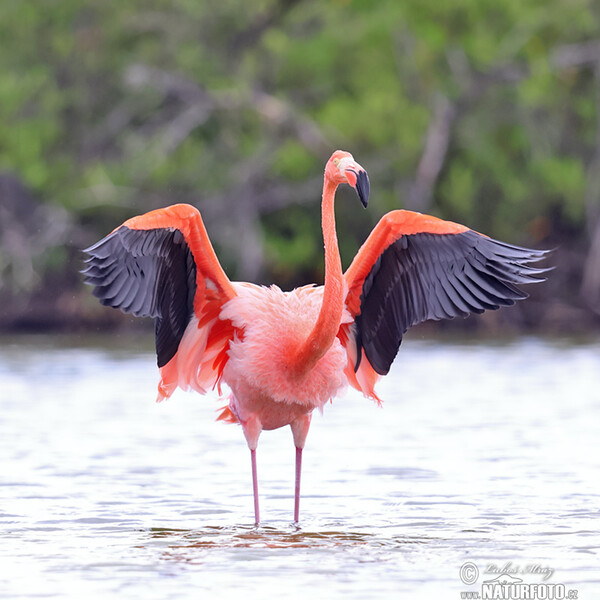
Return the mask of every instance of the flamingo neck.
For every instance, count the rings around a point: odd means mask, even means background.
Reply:
[[[337,185],[326,178],[324,182],[321,211],[325,256],[325,271],[324,292],[321,308],[316,323],[307,338],[298,350],[293,361],[293,366],[298,376],[307,373],[322,358],[332,345],[338,333],[343,311],[343,276],[335,224],[334,198]]]

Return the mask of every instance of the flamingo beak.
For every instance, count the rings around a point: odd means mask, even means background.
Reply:
[[[340,171],[344,173],[348,183],[355,188],[362,204],[366,208],[368,204],[370,189],[370,182],[366,170],[363,168],[351,158],[348,157],[341,160],[339,164]]]
[[[367,171],[363,169],[358,171],[357,180],[355,187],[357,191],[360,200],[364,208],[366,208],[368,204],[370,191],[370,184],[368,176]]]

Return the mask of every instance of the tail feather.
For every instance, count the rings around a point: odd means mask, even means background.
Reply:
[[[223,421],[226,423],[234,424],[232,423],[238,423],[238,419],[236,417],[233,413],[228,405],[227,405],[216,410],[221,412],[216,420],[219,421]]]

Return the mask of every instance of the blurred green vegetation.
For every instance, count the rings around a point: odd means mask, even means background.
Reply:
[[[433,213],[516,244],[561,247],[552,260],[557,269],[531,303],[531,323],[590,321],[600,303],[600,5],[589,0],[469,0],[441,3],[436,0],[260,0],[252,3],[239,0],[123,0],[117,4],[103,1],[44,0],[32,3],[0,2],[0,295],[4,308],[0,324],[86,321],[100,315],[79,282],[80,251],[132,215],[177,202],[190,202],[200,209],[219,256],[230,277],[277,283],[284,288],[322,278],[323,259],[318,206],[324,162],[335,148],[350,150],[371,176],[372,202],[365,212],[351,194],[340,189],[338,207],[340,244],[345,266],[383,212],[402,207]]]

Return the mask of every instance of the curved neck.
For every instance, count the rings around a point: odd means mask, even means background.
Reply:
[[[325,253],[325,277],[323,298],[321,308],[316,322],[312,330],[295,355],[293,361],[293,367],[299,375],[306,373],[322,358],[332,345],[338,333],[343,311],[343,275],[335,225],[334,198],[337,185],[326,178],[324,182],[322,202],[322,225]]]

